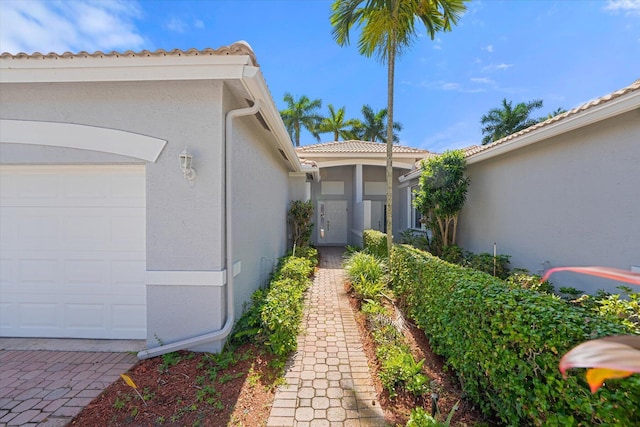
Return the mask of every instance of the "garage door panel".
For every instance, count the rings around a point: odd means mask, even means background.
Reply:
[[[18,327],[23,330],[41,330],[52,332],[60,328],[59,316],[60,312],[58,304],[47,302],[32,302],[30,303],[19,303],[17,308],[19,314]]]
[[[0,336],[103,338],[146,338],[145,229],[145,182],[143,166],[0,166],[0,298]]]

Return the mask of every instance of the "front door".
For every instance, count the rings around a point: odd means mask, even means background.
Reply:
[[[318,202],[318,221],[319,227],[317,228],[319,234],[318,243],[324,245],[347,245],[347,201],[341,200],[327,200]]]

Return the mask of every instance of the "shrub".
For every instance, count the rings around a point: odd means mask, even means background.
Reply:
[[[308,246],[311,237],[313,226],[312,220],[313,216],[313,205],[312,201],[305,201],[298,200],[292,201],[288,213],[287,220],[291,228],[293,245],[299,247]]]
[[[428,236],[426,231],[411,229],[406,229],[401,232],[401,242],[404,244],[408,244],[422,250],[428,251],[430,244]]]
[[[287,254],[287,256],[293,256],[310,260],[313,266],[317,265],[319,260],[318,250],[316,248],[309,246],[300,246],[290,250]]]
[[[548,281],[541,282],[542,276],[530,274],[527,269],[516,269],[506,278],[506,284],[512,288],[517,288],[528,289],[540,292],[551,293],[553,292],[554,288]]]
[[[429,379],[426,375],[422,373],[421,369],[425,359],[416,362],[408,347],[399,343],[379,345],[376,350],[376,355],[381,364],[379,375],[382,384],[392,398],[396,397],[398,388],[404,388],[415,396],[420,396],[427,392]]]
[[[465,255],[464,265],[469,267],[495,276],[504,279],[508,278],[509,272],[509,263],[510,255],[498,254],[494,257],[491,253],[483,253],[475,254],[470,252],[466,252]],[[493,262],[495,257],[495,263]]]
[[[364,230],[363,235],[363,242],[364,250],[373,255],[380,258],[388,258],[386,234],[376,230]]]
[[[358,299],[376,299],[387,290],[387,281],[386,266],[384,262],[375,256],[365,252],[355,252],[345,259],[344,267],[353,291]]]
[[[580,375],[571,375],[565,380],[558,371],[560,357],[577,344],[592,338],[630,333],[629,328],[570,305],[554,296],[525,289],[511,289],[502,281],[490,275],[451,264],[431,255],[406,246],[395,246],[392,255],[392,280],[394,293],[405,302],[408,313],[426,333],[435,352],[445,357],[447,365],[455,371],[467,396],[487,415],[496,415],[507,425],[575,426],[580,425],[638,425],[640,417],[637,403],[640,399],[640,379],[636,376],[608,382],[606,387],[593,396]]]
[[[266,342],[271,352],[279,356],[286,356],[296,349],[298,333],[304,306],[304,294],[310,283],[309,277],[313,271],[314,265],[309,259],[287,256],[280,259],[275,273],[267,289],[258,289],[252,296],[252,304],[236,324],[233,336],[233,342],[240,343],[251,340],[255,342]]]

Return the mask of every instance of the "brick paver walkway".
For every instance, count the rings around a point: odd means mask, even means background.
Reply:
[[[61,427],[65,425],[108,386],[137,362],[135,354],[106,352],[36,351],[11,351],[0,351],[0,426],[22,426]]]
[[[321,248],[321,264],[306,298],[302,329],[298,342],[298,350],[286,374],[287,383],[277,390],[267,427],[359,426],[364,427],[385,425],[383,412],[378,402],[352,310],[343,287],[342,248]]]

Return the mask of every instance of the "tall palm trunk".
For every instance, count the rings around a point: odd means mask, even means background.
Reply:
[[[390,37],[392,46],[388,49],[388,98],[387,109],[388,113],[387,117],[388,121],[387,125],[386,168],[387,195],[386,200],[387,207],[386,210],[386,221],[387,249],[390,257],[393,243],[393,178],[393,162],[392,158],[393,152],[393,110],[394,88],[395,56],[396,52],[395,37]]]

